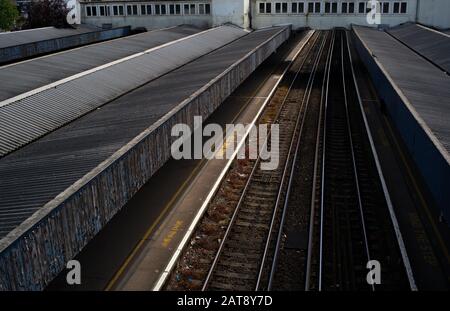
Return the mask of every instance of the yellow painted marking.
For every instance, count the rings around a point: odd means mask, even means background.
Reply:
[[[147,230],[144,235],[132,251],[127,257],[124,262],[113,277],[109,282],[105,289],[107,291],[111,290],[120,277],[123,273],[129,264],[151,234],[156,226],[167,212],[181,192],[186,186],[193,178],[204,162],[203,159],[194,169],[188,177],[183,183],[165,206],[155,221],[151,225]]]
[[[164,238],[162,244],[163,247],[168,247],[168,246],[175,236],[181,227],[183,223],[183,221],[178,219],[172,228],[169,232]]]

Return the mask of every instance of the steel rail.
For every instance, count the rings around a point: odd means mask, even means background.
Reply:
[[[285,168],[282,177],[272,217],[268,238],[267,238],[262,262],[260,268],[256,290],[258,290],[263,275],[265,261],[269,253],[270,243],[277,216],[277,213],[284,190],[283,186],[284,182],[287,177],[288,168],[288,164],[291,163],[286,194],[282,210],[282,214],[275,247],[269,278],[267,289],[271,290],[275,273],[278,256],[281,242],[283,225],[284,225],[285,217],[292,185],[293,176],[293,172],[295,168],[295,164],[298,157],[298,152],[303,132],[303,129],[306,117],[318,67],[328,38],[328,33],[323,41],[315,60],[306,88],[306,91],[302,99],[300,112],[297,118],[296,125],[289,150]],[[295,142],[295,134],[300,123],[300,128],[296,142],[295,151],[291,161],[292,149]]]
[[[386,183],[379,159],[365,112],[364,111],[363,104],[354,68],[350,46],[350,42],[348,32],[346,32],[347,44],[347,48],[352,75],[352,79],[356,92],[360,111],[371,148],[371,152],[374,159],[377,170],[377,173],[382,186],[384,199],[385,199],[390,215],[393,226],[396,236],[403,262],[406,272],[411,290],[416,291],[418,290],[415,281],[412,269],[397,219],[393,208],[393,204]]]
[[[202,292],[206,290],[209,284],[222,252],[226,242],[234,223],[250,184],[253,176],[256,171],[261,158],[259,153],[253,167],[250,173],[235,209],[229,222],[225,233],[220,243],[219,248],[215,256],[203,285]],[[310,49],[307,53],[304,59],[302,60],[300,65],[293,78],[285,95],[275,118],[274,119],[274,124],[278,119],[289,95],[294,85],[297,80],[298,76],[304,65],[307,59],[319,37],[319,34],[315,39]],[[263,146],[264,149],[269,140],[271,132],[265,139]],[[296,56],[297,58],[300,53]],[[294,59],[293,63],[296,61]]]
[[[343,85],[343,89],[346,119],[347,131],[349,138],[351,152],[353,171],[355,182],[357,196],[358,202],[358,208],[360,213],[360,217],[364,239],[364,244],[368,261],[372,260],[371,259],[368,240],[367,236],[367,232],[365,223],[364,210],[362,202],[360,187],[359,177],[356,162],[354,146],[352,135],[352,127],[350,123],[350,116],[348,110],[348,106],[347,87],[345,81],[344,55],[344,41],[341,35],[341,65]],[[372,291],[375,291],[375,287],[374,284],[371,284]]]
[[[349,145],[352,164],[352,173],[355,185],[355,190],[357,201],[360,221],[361,221],[365,252],[368,261],[370,261],[370,253],[364,216],[364,212],[361,195],[358,172],[355,155],[354,145],[352,135],[352,128],[350,122],[350,116],[348,110],[347,86],[345,80],[344,55],[344,41],[342,35],[340,38],[341,47],[340,45],[340,58],[341,66],[340,66],[343,88],[346,129],[349,141]],[[322,171],[321,194],[321,207],[320,230],[319,263],[319,291],[321,291],[323,286],[322,282],[323,276],[323,242],[325,203],[325,190],[326,192],[325,177],[326,173],[325,171],[327,154],[326,135],[327,126],[326,121],[328,103],[328,99],[326,102],[325,112],[324,131],[322,159]],[[376,289],[372,283],[371,288],[373,292]]]
[[[331,53],[329,67],[327,74],[327,83],[325,96],[324,111],[324,118],[323,125],[324,123],[323,131],[322,156],[321,179],[321,196],[320,219],[319,244],[319,265],[318,290],[321,291],[322,289],[322,282],[323,250],[323,244],[324,216],[324,200],[325,194],[323,185],[325,181],[325,159],[326,137],[326,132],[327,112],[328,104],[329,84],[329,80],[330,76],[331,66],[333,55],[335,38],[333,37]]]
[[[308,239],[305,280],[305,291],[310,291],[310,286],[311,270],[314,233],[314,225],[315,209],[316,205],[315,201],[316,197],[318,181],[318,171],[320,156],[320,144],[322,129],[321,125],[325,123],[325,119],[322,123],[323,113],[327,98],[330,76],[331,61],[334,45],[335,31],[333,30],[331,41],[326,62],[321,95],[320,108],[318,122],[318,128],[316,138],[316,145],[314,159],[314,163],[312,185],[312,190],[310,210],[309,230]]]

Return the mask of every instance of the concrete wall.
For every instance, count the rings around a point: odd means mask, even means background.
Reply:
[[[218,25],[229,22],[240,26],[245,28],[248,27],[248,9],[244,9],[246,4],[248,8],[248,0],[211,0],[212,8],[212,25]]]
[[[418,22],[426,25],[431,26],[438,28],[446,29],[450,28],[450,0],[418,0]]]
[[[220,75],[211,81],[138,136],[52,201],[47,204],[0,243],[0,290],[42,290],[64,267],[65,263],[76,255],[124,205],[139,189],[170,157],[170,146],[175,138],[170,135],[173,125],[181,123],[193,125],[193,116],[200,115],[206,119],[246,78],[290,36],[290,28],[286,27],[236,62]]]

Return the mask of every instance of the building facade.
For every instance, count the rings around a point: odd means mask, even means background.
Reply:
[[[384,0],[376,1],[376,12],[369,1],[347,0],[222,0],[164,1],[122,1],[108,0],[106,1],[95,1],[81,2],[80,14],[82,23],[87,23],[99,26],[110,25],[114,27],[128,25],[134,27],[144,27],[148,29],[167,27],[182,24],[191,24],[203,27],[218,25],[229,22],[245,28],[261,28],[279,24],[292,24],[294,28],[307,27],[318,29],[328,29],[334,27],[348,27],[352,24],[375,26],[379,24],[393,26],[406,22],[416,22],[438,28],[450,28],[450,0]],[[375,12],[380,14],[378,22],[375,18]]]

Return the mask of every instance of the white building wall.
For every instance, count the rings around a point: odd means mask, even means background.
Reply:
[[[359,13],[359,3],[367,4],[367,0],[199,0],[193,1],[188,0],[175,2],[165,1],[152,1],[148,2],[118,1],[84,2],[81,9],[82,22],[102,26],[102,24],[112,24],[113,27],[130,25],[134,27],[144,27],[151,29],[172,26],[182,24],[191,24],[203,27],[220,25],[226,23],[231,23],[246,28],[250,26],[255,29],[280,24],[292,24],[293,28],[308,27],[316,29],[328,29],[334,27],[348,27],[353,24],[372,26],[367,21],[367,13]],[[389,3],[389,12],[381,14],[381,24],[393,26],[406,22],[419,22],[423,24],[440,28],[450,28],[450,0],[380,0],[379,2]],[[177,3],[182,5],[194,3],[197,7],[197,14],[163,15],[140,15],[140,4],[163,4],[168,5]],[[86,6],[97,5],[105,5],[109,6],[118,5],[137,4],[139,8],[139,15],[129,15],[125,12],[124,16],[86,16]],[[210,3],[210,14],[198,14],[198,7],[199,3]],[[405,13],[394,12],[394,3],[407,3],[407,9]],[[325,2],[337,3],[337,13],[325,12]],[[351,3],[355,5],[355,13],[345,13],[342,9],[342,3]],[[308,3],[321,3],[320,12],[308,12]],[[293,3],[304,3],[305,12],[294,13],[292,7]],[[261,3],[270,3],[272,9],[270,13],[261,13],[259,7]],[[288,9],[284,12],[276,12],[276,4],[284,4]]]
[[[418,22],[426,25],[431,26],[438,28],[446,29],[450,28],[450,0],[418,0]]]
[[[291,23],[293,28],[308,27],[316,29],[329,29],[335,27],[344,27],[349,28],[351,24],[355,24],[369,26],[378,26],[375,24],[369,24],[367,20],[367,14],[358,12],[360,2],[367,5],[367,1],[349,0],[310,1],[290,0],[252,0],[252,14],[253,18],[252,23],[255,28],[267,27],[278,24]],[[414,22],[416,17],[416,6],[417,0],[385,0],[380,2],[389,2],[389,13],[381,14],[381,24],[393,26],[409,21]],[[401,14],[393,13],[393,2],[407,2],[407,12]],[[353,2],[355,5],[355,13],[342,13],[342,2]],[[321,2],[320,12],[308,12],[308,2]],[[325,2],[333,3],[337,3],[337,13],[325,13]],[[292,3],[304,3],[304,12],[298,13],[292,13]],[[261,14],[259,10],[260,3],[271,3],[271,13],[265,13]],[[277,13],[275,9],[276,3],[287,3],[287,13]]]
[[[213,25],[220,25],[226,23],[232,23],[239,26],[244,27],[248,27],[248,8],[247,10],[249,0],[211,0],[212,8],[212,21]]]
[[[90,24],[101,27],[105,24],[110,24],[114,27],[126,26],[129,25],[133,28],[144,27],[148,30],[174,26],[182,24],[188,24],[203,27],[212,27],[212,14],[200,14],[199,9],[199,4],[211,4],[211,0],[178,2],[144,1],[124,1],[93,1],[81,3],[81,15],[82,23]],[[176,4],[182,5],[180,14],[169,14],[169,5]],[[155,14],[155,5],[165,5],[167,14],[161,15]],[[184,4],[195,4],[195,12],[187,14],[184,13]],[[123,14],[118,16],[113,14],[113,6],[124,6]],[[150,5],[152,8],[152,14],[142,14],[141,5]],[[137,15],[127,13],[127,5],[137,5]],[[101,6],[109,7],[109,13],[99,17],[99,11]],[[96,6],[96,16],[88,16],[87,11],[87,7],[92,7]]]

